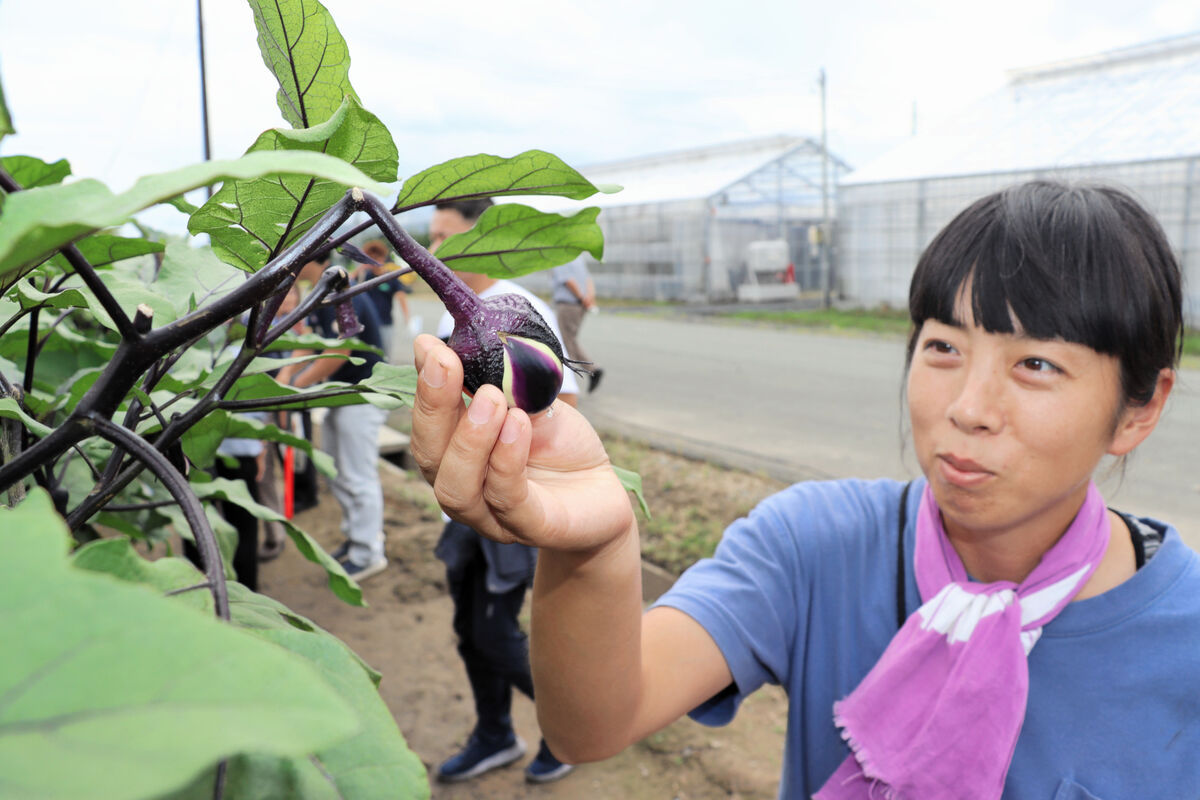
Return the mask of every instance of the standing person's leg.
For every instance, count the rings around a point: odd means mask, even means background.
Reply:
[[[450,592],[455,607],[453,625],[458,641],[458,651],[462,659],[471,688],[476,712],[476,724],[465,747],[437,768],[438,780],[453,782],[466,780],[520,759],[525,754],[525,744],[514,732],[511,716],[513,656],[519,656],[523,661],[524,678],[519,678],[518,688],[532,697],[532,681],[529,675],[527,642],[517,623],[517,616],[527,588],[523,585],[503,595],[492,594],[486,587],[486,560],[477,545],[469,559],[456,570],[448,569],[447,575]]]
[[[221,516],[237,530],[238,540],[233,559],[233,566],[238,581],[252,590],[257,592],[258,558],[258,519],[239,505],[228,501],[219,501]],[[218,457],[214,471],[218,477],[245,482],[252,499],[258,502],[256,483],[257,471],[257,460],[252,457],[238,457],[234,466],[227,465],[224,459]]]
[[[335,431],[333,454],[339,474],[330,484],[343,510],[343,529],[349,539],[350,547],[343,565],[352,577],[362,580],[383,570],[387,564],[384,552],[383,503],[378,468],[378,435],[386,417],[385,411],[369,404],[331,408],[325,422]]]
[[[580,361],[590,361],[589,357],[578,342],[578,335],[582,325],[584,310],[582,304],[564,303],[555,303],[555,311],[565,347],[569,358]]]
[[[263,475],[255,483],[260,503],[282,515],[284,512],[281,488],[278,449],[274,443],[264,442],[263,446],[266,450],[263,462]],[[275,521],[263,521],[263,534],[259,552],[259,560],[268,560],[275,557],[282,551],[286,538],[286,532],[282,523]]]
[[[385,359],[388,363],[392,363],[393,341],[394,324],[380,324],[379,328]]]

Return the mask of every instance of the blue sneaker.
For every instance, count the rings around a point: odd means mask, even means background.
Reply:
[[[473,733],[466,746],[459,752],[444,762],[437,768],[436,777],[441,782],[459,782],[469,780],[494,769],[508,765],[522,758],[526,752],[526,745],[520,738],[514,735],[512,739],[498,744],[488,744]]]
[[[528,782],[540,784],[556,781],[564,777],[574,770],[575,766],[559,761],[551,752],[543,739],[540,744],[538,752],[535,757],[525,769],[525,777]]]

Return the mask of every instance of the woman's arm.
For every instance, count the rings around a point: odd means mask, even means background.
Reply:
[[[412,454],[448,515],[501,542],[518,541],[541,548],[533,593],[531,655],[539,717],[553,752],[568,761],[594,760],[615,754],[629,744],[672,721],[729,685],[730,671],[714,642],[692,618],[668,608],[642,614],[640,544],[632,508],[594,431],[577,411],[561,403],[532,419],[519,409],[506,409],[500,390],[485,385],[476,394],[468,411],[462,403],[462,365],[451,350],[434,337],[422,336],[414,343],[420,376],[413,412]]]

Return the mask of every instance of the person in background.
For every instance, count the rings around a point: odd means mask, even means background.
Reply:
[[[394,323],[393,305],[399,305],[407,331],[411,329],[411,317],[406,295],[412,292],[411,284],[413,273],[407,273],[403,276],[394,276],[376,285],[366,293],[375,307],[380,324],[380,332],[385,354],[390,362],[392,358]],[[364,244],[363,252],[376,261],[378,265],[360,264],[356,267],[352,276],[355,282],[362,282],[381,275],[398,270],[398,266],[390,261],[390,250],[382,240],[374,239]]]
[[[536,565],[536,550],[520,544],[500,544],[481,536],[467,525],[448,520],[434,552],[446,564],[448,585],[455,608],[453,626],[473,696],[477,721],[464,748],[436,768],[436,779],[445,782],[464,781],[521,759],[526,753],[525,743],[516,735],[511,716],[513,687],[533,699],[527,636],[517,620]],[[437,205],[430,227],[431,251],[435,252],[447,237],[470,230],[492,201],[485,199]],[[546,303],[515,283],[472,272],[456,272],[481,298],[514,292],[529,299],[562,341],[554,316]],[[528,782],[544,783],[564,778],[574,767],[557,760],[543,739],[535,757],[527,766],[525,775]],[[579,387],[573,372],[564,369],[564,382],[559,398],[567,405],[575,405]],[[437,335],[446,340],[453,332],[454,320],[446,312],[438,322]]]
[[[264,442],[255,489],[260,503],[282,515],[284,508],[281,484],[279,447],[274,443]],[[287,538],[285,527],[280,521],[264,520],[261,540],[258,551],[258,561],[267,561],[275,558],[283,551]],[[300,298],[299,289],[293,284],[286,294],[275,315],[275,319],[279,320],[296,308]],[[275,421],[280,428],[285,430],[289,428],[286,411],[275,415],[262,411],[262,421]],[[287,354],[283,351],[272,351],[264,354],[268,357],[284,358]],[[278,376],[277,370],[271,375]]]
[[[597,388],[605,371],[593,362],[580,344],[578,338],[585,314],[596,309],[594,286],[582,254],[575,259],[552,269],[552,299],[568,357],[584,363],[590,374],[588,389],[589,394]]]
[[[783,685],[790,703],[779,797],[798,800],[1091,798],[1200,797],[1200,724],[1200,557],[1173,526],[1152,517],[1109,509],[1093,479],[1103,462],[1123,460],[1153,434],[1176,383],[1184,323],[1182,273],[1161,226],[1133,196],[1113,187],[1033,181],[983,196],[936,234],[917,262],[908,293],[911,328],[904,365],[912,445],[923,476],[907,484],[890,479],[805,481],[772,496],[727,529],[713,557],[694,563],[648,612],[642,607],[639,533],[631,503],[588,420],[567,406],[533,417],[505,406],[500,390],[482,385],[466,411],[461,393],[462,367],[455,353],[432,337],[417,337],[412,452],[446,512],[495,540],[540,547],[532,604],[532,650],[539,723],[550,745],[569,761],[606,759],[686,714],[710,726],[727,724],[749,694],[766,683]]]
[[[378,436],[388,414],[385,410],[366,403],[329,408],[321,426],[321,448],[333,457],[338,475],[330,481],[330,487],[342,510],[341,530],[347,538],[331,555],[340,562],[348,575],[361,582],[383,571],[387,566],[383,520],[383,501],[378,466]],[[353,350],[348,346],[323,350],[324,355],[355,356],[364,360],[357,365],[344,358],[323,358],[285,367],[276,380],[302,389],[326,381],[357,383],[369,378],[375,364],[383,360],[376,351]],[[363,328],[356,338],[366,344],[382,349],[380,327],[373,303],[360,294],[353,298],[354,309]],[[336,338],[335,308],[323,305],[309,317],[309,326],[324,338]],[[315,284],[329,264],[327,259],[309,262],[300,271],[298,280]]]

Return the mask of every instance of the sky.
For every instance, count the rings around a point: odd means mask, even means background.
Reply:
[[[820,74],[826,74],[826,121],[830,151],[853,166],[862,166],[913,134],[1004,85],[1008,71],[1200,31],[1200,3],[1190,0],[1009,0],[1003,4],[965,0],[732,2],[611,0],[602,3],[536,0],[413,2],[398,0],[325,0],[351,52],[350,80],[364,104],[389,127],[399,149],[401,177],[453,157],[483,152],[506,156],[532,148],[550,150],[577,168],[591,163],[775,134],[821,137]],[[119,192],[140,176],[203,160],[196,0],[0,1],[0,78],[17,134],[0,142],[0,153],[70,159],[76,176],[97,178]],[[264,129],[284,125],[275,102],[276,84],[260,58],[250,6],[243,0],[203,0],[212,157],[239,156]]]

